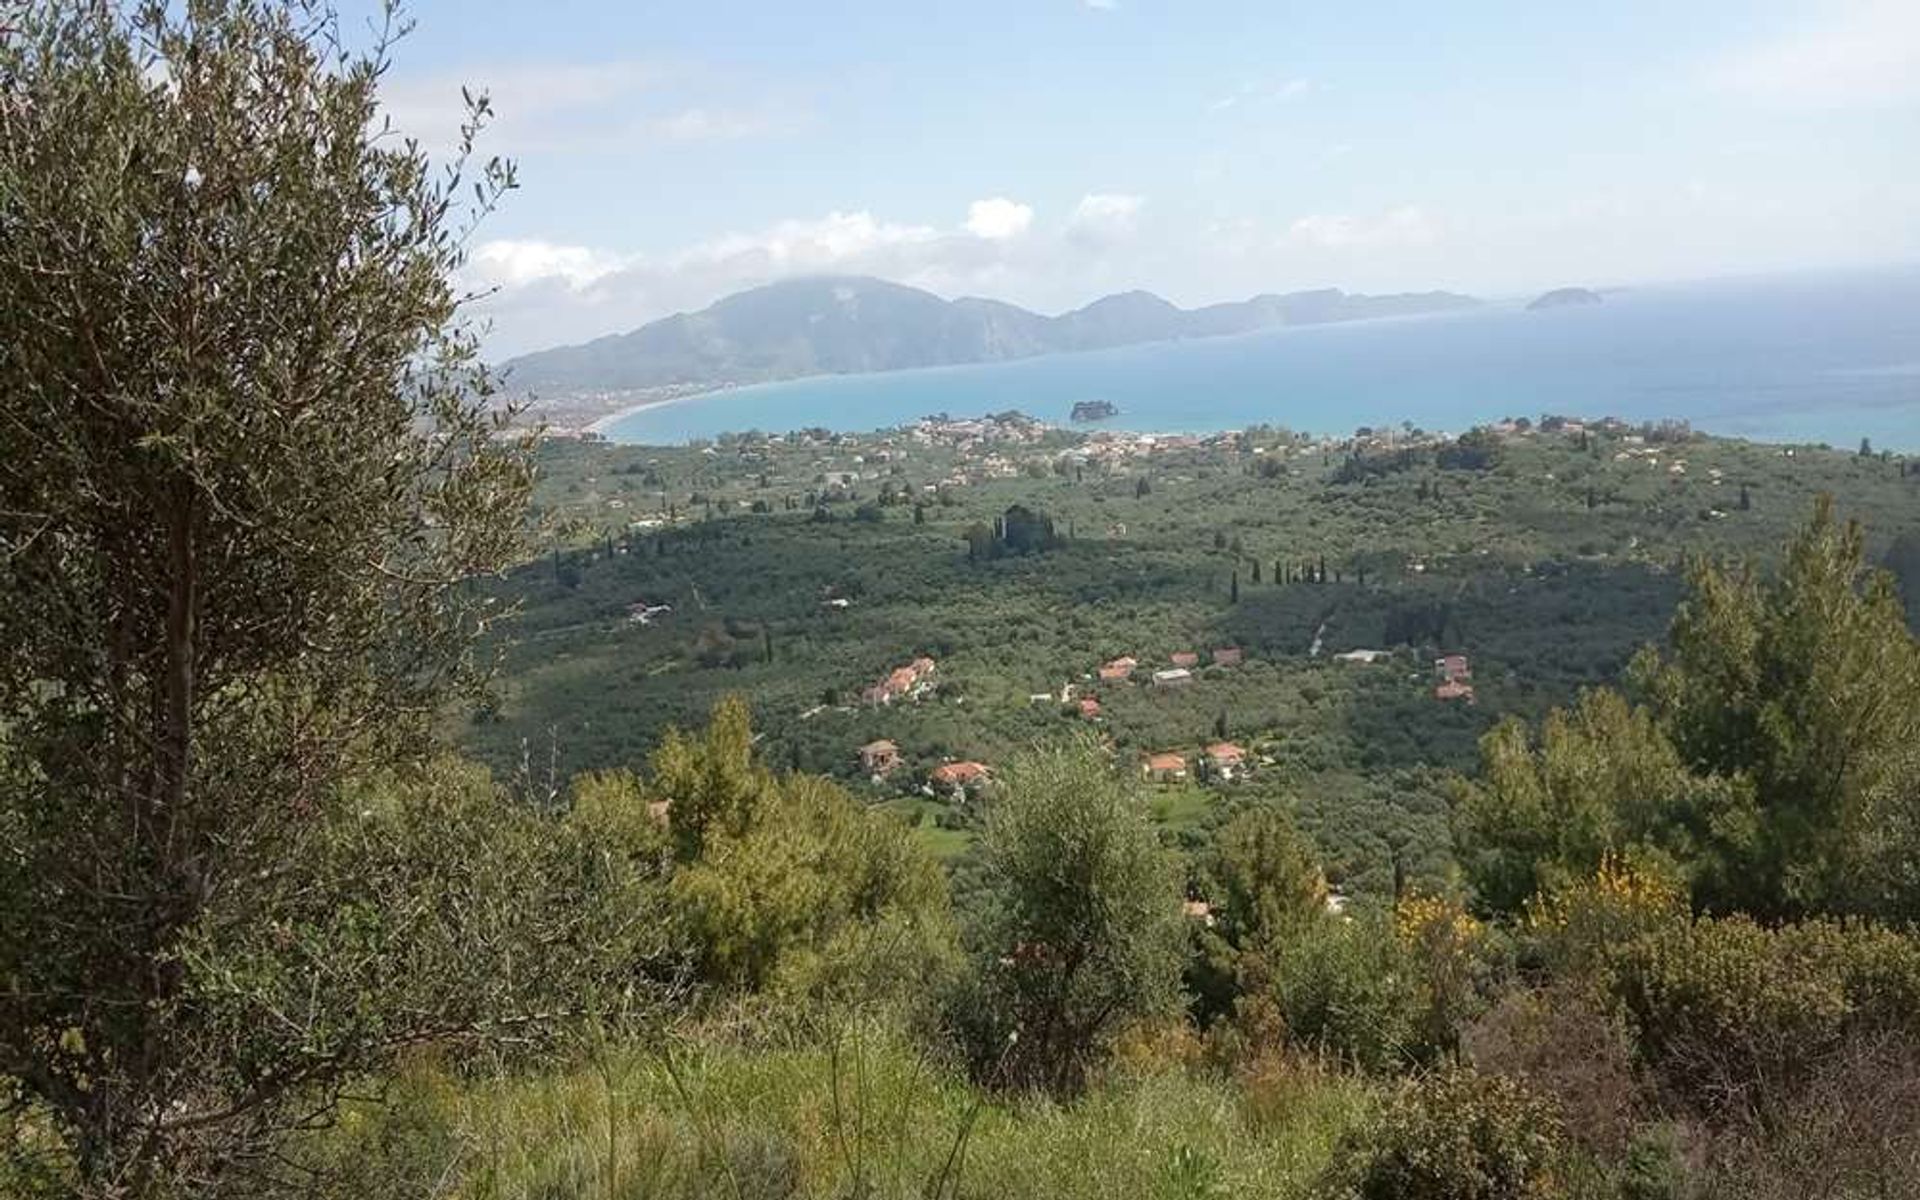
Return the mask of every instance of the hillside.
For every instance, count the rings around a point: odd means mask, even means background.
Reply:
[[[739,293],[696,313],[677,314],[623,334],[521,356],[504,364],[515,387],[536,392],[627,391],[683,385],[752,383],[820,374],[856,373],[986,362],[1187,337],[1221,336],[1287,326],[1458,310],[1478,304],[1473,298],[1445,292],[1367,296],[1326,289],[1254,298],[1187,311],[1145,291],[1109,295],[1077,310],[1051,317],[998,301],[967,297],[950,301],[921,290],[867,277],[821,277],[781,282]]]
[[[1083,433],[1015,423],[953,422],[856,436],[731,439],[703,448],[550,443],[542,455],[541,508],[598,532],[516,571],[501,596],[519,607],[497,705],[460,731],[469,751],[507,772],[531,744],[570,772],[629,765],[671,725],[694,727],[723,695],[750,693],[772,760],[839,778],[912,816],[943,850],[964,844],[959,814],[920,795],[929,770],[949,759],[1002,763],[1021,746],[1086,726],[1073,701],[1097,697],[1100,729],[1126,757],[1203,745],[1221,726],[1272,761],[1249,788],[1301,794],[1335,879],[1358,893],[1392,888],[1395,852],[1409,878],[1441,881],[1450,868],[1440,772],[1471,767],[1478,737],[1507,713],[1535,716],[1616,675],[1670,621],[1688,554],[1770,554],[1825,491],[1868,521],[1875,558],[1914,559],[1916,472],[1881,459],[1697,437],[1673,444],[1644,441],[1642,431],[1514,431],[1489,448],[1405,438],[1321,444],[1272,435],[1140,439],[1115,429]],[[1042,554],[971,557],[969,531],[989,531],[1015,505],[1045,515],[1067,542]],[[938,698],[876,708],[857,701],[863,688],[923,653],[938,661]],[[1473,706],[1437,703],[1425,679],[1440,652],[1470,655],[1478,694]],[[871,789],[854,750],[881,737],[898,744],[903,769]],[[1175,788],[1166,795],[1166,817],[1180,827],[1203,821],[1218,798]],[[1141,682],[1188,651],[1202,659],[1191,686],[1164,692]],[[1121,654],[1139,658],[1137,679],[1105,687],[1092,673]],[[1391,663],[1353,665],[1334,656],[1361,648],[1391,652]],[[1241,647],[1244,665],[1214,667],[1210,650]],[[673,609],[643,623],[631,613],[639,602]]]
[[[1539,296],[1527,306],[1530,311],[1538,311],[1569,307],[1579,307],[1597,305],[1603,303],[1603,297],[1598,293],[1590,289],[1579,287],[1566,287],[1549,291]]]

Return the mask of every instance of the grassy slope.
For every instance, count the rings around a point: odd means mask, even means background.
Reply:
[[[990,1100],[895,1037],[871,1030],[830,1047],[747,1050],[722,1041],[692,1042],[668,1056],[624,1049],[572,1072],[466,1082],[424,1066],[396,1081],[385,1107],[358,1108],[327,1141],[325,1154],[341,1164],[378,1163],[365,1194],[376,1197],[435,1182],[441,1194],[466,1197],[846,1197],[1079,1197],[1304,1196],[1328,1163],[1337,1138],[1372,1109],[1366,1083],[1297,1066],[1237,1082],[1164,1064],[1123,1072],[1077,1105]]]

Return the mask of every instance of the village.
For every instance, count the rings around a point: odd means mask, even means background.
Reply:
[[[1184,649],[1167,655],[1165,667],[1155,668],[1128,654],[1102,662],[1076,682],[1064,681],[1057,691],[1033,693],[1027,699],[1033,705],[1056,706],[1097,728],[1103,717],[1102,692],[1135,686],[1170,692],[1203,684],[1200,652]],[[889,738],[877,738],[852,751],[861,775],[878,787],[896,778],[921,780],[914,790],[925,796],[961,804],[976,796],[994,781],[994,767],[976,760],[944,760],[916,775],[898,743]],[[1142,779],[1154,784],[1197,783],[1228,786],[1251,775],[1262,761],[1245,746],[1222,735],[1192,751],[1172,748],[1138,753],[1135,764]],[[859,703],[872,709],[919,703],[934,696],[937,661],[924,655],[891,670],[859,691]],[[1469,656],[1457,652],[1433,659],[1427,687],[1435,702],[1476,703]],[[1384,650],[1355,649],[1330,656],[1334,662],[1350,667],[1370,667],[1391,663],[1395,655]],[[1240,646],[1220,646],[1207,651],[1212,670],[1229,670],[1247,661]],[[1109,752],[1118,753],[1111,739],[1105,739]]]

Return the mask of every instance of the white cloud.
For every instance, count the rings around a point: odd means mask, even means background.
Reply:
[[[1209,104],[1206,110],[1210,113],[1223,112],[1237,107],[1278,103],[1296,98],[1314,90],[1313,81],[1302,76],[1276,81],[1244,82],[1236,91]]]
[[[662,140],[681,143],[687,142],[733,140],[782,131],[792,125],[769,112],[715,110],[696,107],[648,122],[646,127]]]
[[[1817,107],[1855,107],[1920,100],[1920,5],[1911,0],[1868,0],[1841,6],[1827,23],[1757,43],[1710,65],[1706,75],[1710,85],[1759,101]]]
[[[886,220],[867,210],[844,210],[714,237],[659,255],[637,255],[543,240],[494,241],[480,245],[462,276],[471,290],[495,289],[478,310],[495,323],[488,349],[498,357],[628,330],[675,312],[697,310],[733,292],[785,278],[829,274],[873,275],[946,295],[984,295],[1051,312],[1084,304],[1105,292],[1199,280],[1202,291],[1169,297],[1190,304],[1310,285],[1361,287],[1427,281],[1426,248],[1437,236],[1424,211],[1411,205],[1373,216],[1311,214],[1275,227],[1240,217],[1182,230],[1165,219],[1143,228],[1144,196],[1117,192],[1089,192],[1057,223],[1038,224],[1033,207],[1000,196],[973,202],[958,222],[946,226]]]
[[[786,220],[758,233],[729,235],[691,247],[668,259],[669,266],[684,267],[705,263],[722,263],[758,260],[783,273],[835,269],[847,260],[856,259],[893,247],[927,243],[941,236],[933,227],[882,222],[866,211],[847,213],[835,211],[818,220]]]
[[[1404,206],[1374,218],[1340,214],[1329,215],[1313,214],[1296,219],[1289,227],[1286,240],[1292,243],[1336,250],[1423,246],[1432,244],[1436,240],[1437,232],[1422,210],[1414,206]]]
[[[1034,212],[1030,206],[1000,196],[974,201],[969,207],[965,228],[976,237],[988,240],[1003,240],[1016,237],[1027,232],[1033,222]]]
[[[622,258],[586,247],[558,244],[537,240],[493,240],[480,245],[472,254],[467,271],[469,279],[480,286],[511,287],[547,279],[559,279],[574,287],[582,287],[619,269],[626,262]]]
[[[451,73],[386,82],[380,92],[381,111],[398,133],[416,138],[430,151],[443,155],[455,145],[465,112],[462,87],[490,98],[493,115],[480,139],[485,152],[519,156],[531,153],[605,153],[645,146],[739,139],[789,131],[806,126],[812,118],[804,105],[768,103],[764,97],[737,97],[746,103],[684,103],[688,92],[726,94],[735,86],[684,70],[639,61],[595,64],[539,64],[498,67],[476,66]]]
[[[947,294],[978,293],[998,295],[1057,272],[1058,240],[1012,236],[1031,227],[1032,208],[1001,199],[974,203],[962,224],[948,228],[883,220],[866,211],[836,211],[819,218],[782,220],[759,230],[729,233],[656,256],[620,254],[595,248],[533,240],[496,240],[479,246],[461,276],[465,288],[492,293],[476,311],[493,322],[489,351],[502,356],[630,329],[673,312],[698,309],[730,293],[783,278],[825,274],[870,274]]]
[[[1118,6],[1117,0],[1082,0],[1083,6],[1088,9],[1099,11],[1114,11]]]
[[[1067,231],[1069,237],[1092,244],[1106,244],[1123,240],[1133,235],[1137,229],[1139,215],[1145,203],[1144,196],[1114,193],[1089,193],[1079,201],[1068,222]]]

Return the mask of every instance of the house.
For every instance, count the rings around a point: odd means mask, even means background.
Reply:
[[[629,605],[627,610],[630,621],[642,625],[649,625],[663,617],[670,615],[673,610],[670,604],[650,604],[643,599]]]
[[[1081,699],[1078,703],[1079,712],[1082,717],[1089,720],[1098,718],[1102,711],[1100,703],[1096,698],[1088,697]]]
[[[1157,687],[1181,687],[1190,684],[1193,679],[1191,672],[1183,668],[1173,668],[1155,672],[1152,676],[1152,684]]]
[[[1137,660],[1128,655],[1104,663],[1099,669],[1099,678],[1104,682],[1124,682],[1131,678],[1133,672],[1137,665]]]
[[[858,752],[863,771],[870,775],[885,775],[900,766],[901,762],[897,745],[890,740],[882,739],[863,745]]]
[[[1243,650],[1238,647],[1215,648],[1212,652],[1212,661],[1217,666],[1228,667],[1240,665],[1243,660]]]
[[[1199,659],[1197,653],[1189,651],[1183,651],[1170,654],[1170,662],[1173,667],[1190,669],[1198,665]]]
[[[877,682],[864,689],[861,694],[863,702],[872,705],[888,705],[896,700],[920,698],[928,688],[936,667],[935,661],[922,655],[907,665],[895,668]]]
[[[1334,655],[1334,661],[1353,664],[1372,665],[1391,659],[1391,652],[1382,650],[1364,649],[1356,649]]]
[[[1246,751],[1235,743],[1222,741],[1207,746],[1206,755],[1209,765],[1224,779],[1230,780],[1245,767]]]
[[[656,824],[664,826],[669,824],[671,800],[657,800],[647,803],[647,812],[649,819]]]
[[[1143,773],[1154,782],[1165,782],[1185,779],[1187,775],[1187,762],[1183,755],[1176,753],[1162,753],[1148,756],[1143,765]]]
[[[932,783],[937,787],[946,789],[956,794],[963,793],[965,789],[981,782],[991,774],[989,767],[975,761],[962,761],[943,764],[932,771],[930,777]]]
[[[1215,919],[1211,905],[1205,900],[1190,899],[1183,901],[1182,907],[1183,915],[1189,919],[1200,922],[1209,927],[1215,925]]]
[[[1470,705],[1476,703],[1473,685],[1457,680],[1448,680],[1435,687],[1434,694],[1435,698],[1442,701],[1463,700]]]
[[[1468,658],[1461,653],[1437,658],[1434,662],[1434,671],[1435,677],[1445,682],[1461,683],[1471,679],[1472,675]]]

